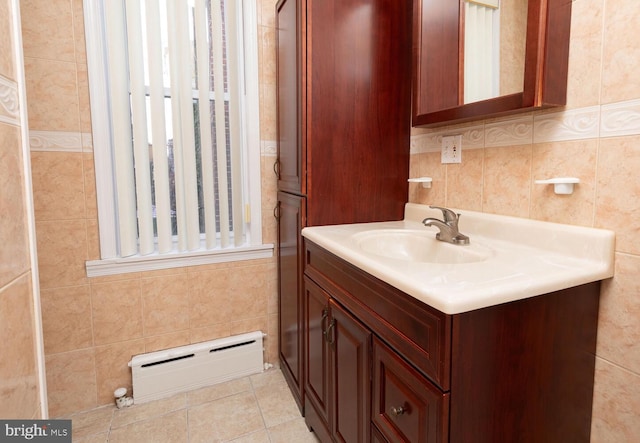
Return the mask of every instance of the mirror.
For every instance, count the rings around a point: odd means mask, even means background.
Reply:
[[[571,0],[501,0],[498,4],[497,0],[414,0],[414,44],[413,101],[412,120],[413,126],[436,126],[561,105],[565,105],[571,11]],[[469,23],[475,13],[470,7],[495,8],[496,2],[501,10],[497,20],[499,27],[489,35],[487,44],[479,41],[480,26],[474,32]],[[473,82],[488,85],[489,92],[473,92]],[[484,50],[489,46],[495,47],[498,52],[492,63]],[[485,83],[480,82],[481,77],[486,79]]]
[[[462,57],[464,68],[463,103],[469,103],[505,95],[523,92],[527,21],[527,0],[463,0],[460,23],[462,31],[461,35]]]

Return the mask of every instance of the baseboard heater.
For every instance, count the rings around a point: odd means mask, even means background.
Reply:
[[[261,330],[220,339],[133,356],[129,364],[132,370],[134,403],[139,404],[167,397],[179,393],[261,372],[264,370],[263,351],[263,334]]]

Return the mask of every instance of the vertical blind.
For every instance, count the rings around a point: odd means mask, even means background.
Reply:
[[[242,19],[241,2],[218,0],[123,0],[105,2],[112,130],[120,256],[145,255],[240,246],[245,242],[243,208],[241,147],[243,143],[241,112],[242,62]]]
[[[465,5],[464,58],[464,103],[470,103],[490,98],[499,95],[499,0],[466,0]]]

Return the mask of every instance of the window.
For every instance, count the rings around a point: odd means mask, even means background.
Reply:
[[[260,155],[258,105],[257,25],[254,0],[85,0],[85,20],[98,202],[101,260],[87,262],[87,272],[90,276],[272,256],[272,245],[262,245],[260,213]]]

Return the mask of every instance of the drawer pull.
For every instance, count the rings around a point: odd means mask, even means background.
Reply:
[[[333,318],[329,323],[329,324],[326,331],[325,337],[325,341],[331,345],[334,343],[335,339],[334,335],[332,331],[335,326],[336,322],[335,318]]]
[[[390,410],[392,415],[396,417],[403,415],[406,411],[404,407],[400,406],[396,407],[391,407]]]
[[[325,307],[322,312],[321,325],[322,333],[325,341],[327,341],[328,328],[327,330],[325,327],[325,322],[328,317],[328,307]]]
[[[273,169],[273,170],[278,180],[279,178],[280,180],[280,168],[281,164],[279,159],[278,159],[274,162]]]

